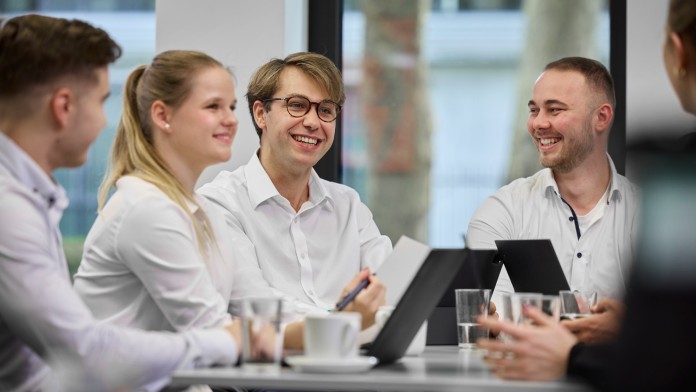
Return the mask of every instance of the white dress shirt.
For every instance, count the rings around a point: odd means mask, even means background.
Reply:
[[[237,360],[237,346],[224,330],[192,331],[183,334],[155,333],[123,328],[97,322],[71,286],[58,225],[68,201],[63,189],[44,173],[34,161],[5,135],[0,133],[0,267],[0,391],[46,391],[60,389],[56,376],[62,373],[61,381],[73,380],[84,389],[93,382],[96,390],[122,385],[125,389],[158,390],[167,383],[169,374],[177,369],[205,366],[215,363],[231,364]],[[67,373],[82,370],[81,374]]]
[[[206,209],[211,227],[218,238],[217,248],[208,246],[206,259],[200,253],[193,224],[184,210],[154,185],[135,176],[124,176],[117,181],[116,190],[100,213],[86,238],[82,260],[74,281],[74,287],[97,319],[114,324],[149,330],[183,331],[196,327],[220,326],[230,319],[226,309],[231,295],[233,276],[233,250],[230,242],[221,239],[225,224],[222,217],[210,211],[209,201],[197,195],[196,200],[203,210],[189,202],[188,207],[195,219],[202,222]]]
[[[280,195],[255,154],[248,163],[233,172],[222,172],[211,182],[200,188],[199,192],[220,207],[218,212],[226,218],[228,232],[225,240],[233,242],[240,258],[238,262],[241,272],[236,282],[242,296],[279,295],[290,304],[290,311],[301,314],[311,311],[332,309],[338,300],[342,289],[362,268],[370,267],[374,272],[392,250],[391,242],[388,237],[381,235],[368,208],[361,201],[356,191],[344,185],[321,180],[313,169],[309,181],[309,200],[296,212],[287,199]]]
[[[608,192],[599,202],[606,205],[599,205],[585,217],[579,217],[579,224],[583,227],[579,240],[570,207],[562,201],[551,169],[543,169],[531,177],[519,179],[503,187],[483,202],[470,221],[467,236],[467,245],[473,249],[496,249],[495,239],[550,239],[571,289],[582,291],[596,291],[601,297],[622,298],[626,284],[626,275],[633,257],[634,238],[637,234],[638,194],[637,188],[624,177],[617,173],[613,163],[608,156],[611,172],[611,182]],[[493,301],[499,303],[501,294],[514,292],[507,271],[503,268],[494,291]]]

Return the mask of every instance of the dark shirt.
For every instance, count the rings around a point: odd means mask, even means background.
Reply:
[[[641,213],[642,219],[637,255],[626,296],[626,313],[620,336],[616,342],[603,345],[589,345],[579,344],[573,347],[569,356],[568,375],[586,380],[594,388],[604,391],[653,391],[696,390],[696,153],[696,133],[691,133],[668,145],[662,141],[644,141],[632,146],[638,162],[638,182],[643,190]]]

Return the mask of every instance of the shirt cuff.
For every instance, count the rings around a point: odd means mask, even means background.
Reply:
[[[190,331],[185,334],[188,343],[190,347],[195,347],[192,351],[197,352],[185,367],[191,367],[195,368],[206,367],[213,365],[233,365],[237,363],[239,355],[239,349],[236,343],[230,334],[223,329],[211,329],[209,330],[200,330]]]
[[[570,375],[574,374],[576,369],[577,365],[578,356],[583,352],[585,345],[581,342],[577,342],[571,349],[569,353],[566,373]]]

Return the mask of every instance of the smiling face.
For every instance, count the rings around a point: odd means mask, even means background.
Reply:
[[[551,69],[544,72],[536,82],[533,91],[532,98],[529,102],[530,113],[527,124],[528,131],[540,154],[540,161],[543,166],[561,172],[569,172],[584,162],[596,148],[603,148],[601,144],[597,139],[593,118],[599,104],[595,93],[588,87],[584,76],[578,72],[572,71],[563,71]]]
[[[196,76],[192,79],[190,93],[180,106],[173,111],[169,119],[171,136],[169,140],[178,153],[191,167],[204,168],[212,164],[223,162],[229,160],[231,153],[231,144],[237,131],[238,121],[234,113],[237,102],[232,76],[223,67],[209,67],[198,71]]]
[[[270,110],[266,111],[262,102],[256,101],[253,107],[253,112],[256,122],[262,130],[260,157],[261,162],[271,178],[294,176],[308,176],[311,169],[325,154],[333,143],[336,121],[324,122],[318,116],[314,104],[306,115],[299,117],[293,117],[288,113],[286,101],[270,101]],[[312,78],[296,67],[291,66],[284,69],[280,76],[278,89],[272,97],[277,98],[284,98],[294,96],[304,96],[312,102],[320,102],[330,98],[324,88]]]

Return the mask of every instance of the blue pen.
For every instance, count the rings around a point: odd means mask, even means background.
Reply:
[[[366,278],[360,282],[359,285],[346,295],[341,301],[336,304],[336,310],[340,311],[344,309],[350,302],[354,300],[357,295],[369,284],[369,280],[370,279]]]

